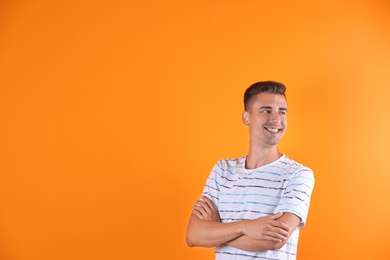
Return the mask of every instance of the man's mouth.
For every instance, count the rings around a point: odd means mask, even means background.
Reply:
[[[282,131],[282,128],[267,127],[264,127],[267,131],[273,133],[274,134],[279,132]]]

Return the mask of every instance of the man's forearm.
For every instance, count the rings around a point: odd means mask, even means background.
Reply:
[[[242,226],[242,221],[235,222],[229,223],[221,223],[210,221],[202,220],[198,218],[193,214],[192,214],[187,230],[187,235],[186,239],[189,246],[214,247],[225,243],[233,240],[243,235]]]
[[[255,252],[258,251],[275,250],[281,242],[277,243],[277,242],[263,240],[259,240],[251,238],[245,235],[243,235],[225,243],[224,245],[226,245],[234,247],[243,250]]]
[[[273,241],[262,239],[254,239],[246,235],[241,236],[224,244],[240,249],[250,251],[255,251],[274,250],[279,249],[283,247],[294,230],[299,226],[300,220],[295,214],[289,213],[288,212],[283,214],[283,216],[278,219],[291,227],[292,228],[288,231],[288,235],[286,239],[281,241]]]

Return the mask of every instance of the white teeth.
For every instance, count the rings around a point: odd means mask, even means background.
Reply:
[[[268,128],[267,127],[268,131],[275,133],[276,133],[280,130],[276,128],[277,129]]]

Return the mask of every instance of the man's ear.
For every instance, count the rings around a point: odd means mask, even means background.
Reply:
[[[250,124],[249,117],[249,112],[245,111],[242,113],[242,120],[244,124],[248,126]]]

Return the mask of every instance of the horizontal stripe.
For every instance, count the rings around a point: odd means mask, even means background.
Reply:
[[[260,202],[253,201],[237,202],[228,202],[220,201],[220,204],[239,204],[237,205],[252,204],[263,205],[273,207],[279,206],[276,204],[272,204]]]
[[[305,186],[309,188],[310,189],[314,188],[312,187],[314,186],[311,186],[305,183],[292,183],[290,184],[286,187],[297,186]]]
[[[298,245],[294,243],[290,242],[286,242],[286,244],[290,246],[297,247]]]
[[[268,216],[268,215],[272,215],[273,213],[261,211],[251,210],[221,210],[218,212],[223,213],[251,213],[260,214]]]
[[[221,171],[230,173],[231,175],[235,175],[237,174],[229,170],[224,168],[220,168]]]
[[[221,174],[217,171],[213,169],[212,172],[221,177]]]
[[[309,198],[310,196],[305,192],[307,191],[296,190],[298,189],[292,189],[294,190],[290,190],[286,192],[285,191],[285,196],[291,193],[297,192],[305,195]]]
[[[226,188],[255,188],[269,189],[276,190],[284,190],[287,188],[281,187],[270,187],[258,185],[233,185],[232,187],[228,187],[224,185],[220,185]]]
[[[288,181],[288,179],[284,179],[278,180],[280,179],[274,180],[276,179],[271,179],[256,177],[244,177],[241,179],[248,180],[259,180],[264,181],[275,182],[280,183]]]
[[[205,186],[211,190],[213,190],[218,192],[220,191],[216,188],[212,186],[207,185]]]
[[[253,175],[254,173],[265,174],[269,174],[271,175],[282,176],[286,174],[275,173],[277,172],[266,171],[263,171],[253,170],[255,171],[247,172],[248,175]]]
[[[296,179],[301,179],[302,178],[308,180],[312,182],[314,182],[314,178],[305,176],[294,176],[296,177],[292,177],[291,180]]]
[[[252,255],[241,253],[236,253],[224,252],[220,252],[216,251],[216,254],[223,254],[227,255],[236,256],[245,257],[253,259],[257,259],[274,260],[278,260],[281,258],[272,258],[261,256]],[[244,250],[243,252],[245,252]]]
[[[305,204],[306,207],[309,207],[308,203],[302,199],[296,196],[294,197],[288,196],[284,196],[285,199],[289,199],[292,200],[296,199],[300,201]]]
[[[283,197],[279,196],[274,196],[266,194],[259,194],[253,193],[249,194],[233,193],[220,193],[220,196],[250,196],[267,197],[280,199]]]
[[[298,204],[289,202],[284,202],[286,203],[280,203],[279,206],[281,206],[290,205],[294,207],[295,210],[297,207],[301,209],[303,209],[301,210],[305,212],[307,211],[307,207],[305,208],[300,205],[302,204]]]

